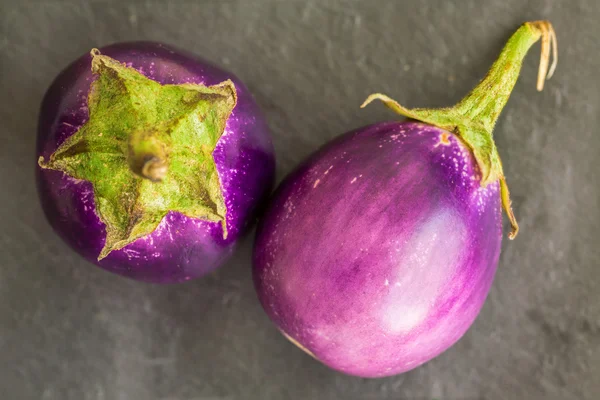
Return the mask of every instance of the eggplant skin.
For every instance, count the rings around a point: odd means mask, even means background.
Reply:
[[[408,371],[435,357],[453,345],[470,327],[484,303],[497,268],[502,238],[501,208],[498,182],[481,187],[479,173],[472,153],[454,134],[426,124],[411,121],[378,123],[342,135],[319,150],[285,179],[275,193],[268,211],[258,226],[253,258],[253,277],[259,300],[270,318],[285,335],[314,357],[333,369],[360,377],[384,377]]]
[[[98,261],[98,256],[105,242],[105,227],[97,215],[94,201],[93,188],[90,182],[76,180],[59,171],[36,168],[37,187],[43,210],[53,229],[74,249],[86,259],[106,270],[137,280],[156,283],[172,283],[185,281],[202,276],[222,265],[232,252],[238,239],[246,232],[254,220],[259,206],[269,194],[274,180],[275,163],[274,152],[266,122],[251,94],[238,78],[186,52],[164,44],[152,42],[132,42],[115,44],[99,49],[101,53],[128,65],[161,84],[175,84],[190,83],[214,85],[230,79],[236,85],[237,103],[213,154],[220,180],[227,212],[226,216],[227,234],[225,239],[220,223],[189,218],[176,212],[169,212],[155,231]],[[91,71],[91,55],[86,54],[75,61],[59,74],[46,93],[41,106],[37,139],[36,160],[41,156],[47,159],[65,139],[77,131],[88,119],[87,97],[94,77]]]

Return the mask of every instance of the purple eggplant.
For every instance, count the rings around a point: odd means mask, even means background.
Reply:
[[[538,90],[555,69],[548,70],[548,61],[556,43],[553,29],[546,20],[524,24],[511,38],[486,77],[467,97],[454,107],[441,109],[406,109],[383,94],[371,95],[363,106],[375,99],[381,100],[394,111],[411,119],[406,122],[382,122],[346,133],[323,147],[285,179],[277,190],[265,216],[259,224],[254,251],[254,280],[259,299],[267,314],[285,336],[302,349],[331,368],[360,377],[383,377],[408,371],[430,360],[450,347],[467,331],[480,311],[493,280],[501,249],[503,205],[513,226],[509,238],[516,236],[518,227],[510,206],[508,190],[497,151],[492,138],[492,129],[518,77],[522,60],[530,47],[541,38],[543,43]]]
[[[236,77],[189,54],[166,45],[152,42],[135,42],[111,45],[83,56],[62,71],[48,90],[42,103],[37,142],[37,183],[43,209],[52,227],[67,243],[85,258],[109,271],[138,280],[159,283],[181,282],[204,275],[218,267],[232,252],[234,245],[252,222],[260,203],[268,196],[274,177],[274,153],[267,125],[249,91]]]

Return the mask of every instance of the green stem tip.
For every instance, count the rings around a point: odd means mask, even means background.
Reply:
[[[487,74],[475,88],[457,104],[452,107],[437,109],[418,108],[408,109],[384,94],[376,93],[369,96],[361,106],[363,108],[374,100],[380,100],[388,107],[398,114],[430,124],[454,133],[470,148],[477,163],[481,176],[481,185],[485,187],[491,183],[500,182],[500,191],[501,201],[512,227],[508,237],[513,240],[519,231],[519,227],[511,206],[510,196],[499,155],[493,139],[493,128],[510,95],[519,75],[523,60],[531,46],[541,38],[542,42],[541,58],[538,73],[537,90],[541,91],[544,85],[544,81],[552,76],[555,70],[557,61],[557,43],[555,31],[548,20],[525,22],[510,38]],[[552,55],[553,61],[549,63]]]
[[[158,182],[165,178],[168,171],[169,151],[170,149],[168,131],[162,131],[155,129],[134,131],[128,139],[127,158],[131,171],[140,177],[148,179],[154,182]]]

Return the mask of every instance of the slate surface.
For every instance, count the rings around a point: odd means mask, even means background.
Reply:
[[[112,400],[355,399],[600,399],[600,210],[600,137],[598,130],[600,39],[600,3],[596,0],[562,1],[541,0],[465,1],[189,1],[153,2],[43,1],[33,3],[3,0],[0,6],[0,222],[0,391],[2,399]],[[523,73],[495,132],[522,229],[517,241],[504,243],[498,273],[485,307],[473,327],[457,345],[437,359],[403,376],[374,380],[357,379],[332,372],[289,344],[267,319],[254,296],[249,261],[252,236],[245,239],[232,261],[208,278],[178,286],[160,287],[131,282],[92,267],[72,253],[51,231],[38,205],[33,179],[36,120],[41,97],[56,74],[73,59],[93,47],[131,39],[159,40],[189,49],[237,73],[253,91],[268,117],[277,151],[279,179],[321,144],[349,129],[395,116],[379,105],[361,111],[358,106],[372,91],[384,91],[411,107],[452,105],[482,77],[505,41],[522,21],[548,17],[558,32],[560,59],[557,73],[540,95],[534,90],[539,48],[525,61]]]

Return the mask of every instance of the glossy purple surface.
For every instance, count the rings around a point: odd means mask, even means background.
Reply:
[[[451,346],[465,333],[481,309],[493,279],[500,253],[502,231],[498,183],[481,188],[472,154],[456,137],[440,129],[416,122],[388,122],[369,126],[346,134],[327,145],[303,164],[282,183],[258,229],[254,253],[254,279],[259,298],[268,315],[282,331],[315,357],[330,367],[349,374],[367,377],[389,376],[409,370],[431,359]]]
[[[188,218],[178,213],[169,213],[153,233],[111,254],[98,263],[97,258],[105,240],[105,229],[95,212],[92,185],[87,182],[74,180],[61,172],[37,168],[36,173],[41,202],[50,224],[63,239],[87,259],[105,269],[138,280],[160,283],[180,282],[204,275],[218,267],[232,251],[236,241],[253,221],[257,206],[269,193],[274,177],[274,155],[267,125],[247,88],[234,76],[184,52],[163,44],[148,42],[119,43],[100,49],[102,53],[134,67],[146,76],[163,84],[196,83],[214,85],[230,78],[236,86],[238,101],[213,154],[219,175],[226,205],[228,237],[224,239],[220,224]],[[55,80],[46,94],[42,104],[39,122],[36,161],[39,156],[49,157],[61,143],[88,120],[87,96],[93,77],[91,70],[91,57],[86,54],[65,69]]]

